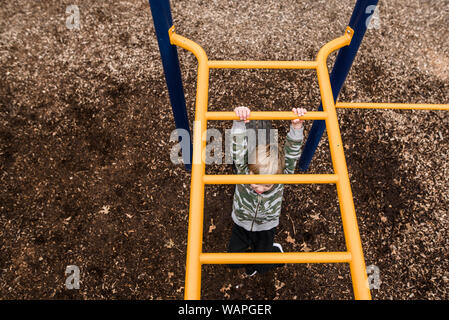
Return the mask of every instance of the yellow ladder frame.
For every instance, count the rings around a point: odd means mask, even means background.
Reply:
[[[198,71],[195,116],[193,140],[193,159],[191,181],[190,206],[188,233],[185,292],[185,300],[199,300],[201,293],[201,264],[258,263],[349,263],[355,299],[371,299],[363,254],[343,147],[327,65],[327,58],[332,52],[350,44],[354,31],[348,26],[344,35],[328,43],[320,49],[315,61],[209,61],[204,49],[194,42],[175,33],[174,26],[169,29],[170,42],[193,53],[198,61]],[[309,112],[300,119],[307,120],[325,120],[334,171],[334,174],[300,174],[278,175],[205,175],[205,167],[206,133],[208,120],[232,120],[237,118],[233,112],[207,112],[208,98],[209,72],[210,68],[258,68],[281,69],[316,69],[323,107],[323,112]],[[202,253],[204,194],[205,184],[260,184],[260,183],[283,184],[304,184],[329,183],[336,184],[340,206],[347,251],[342,252],[259,253]],[[289,120],[298,118],[293,112],[251,112],[250,120]]]
[[[371,300],[361,242],[357,222],[342,141],[335,108],[380,109],[449,110],[449,104],[372,103],[348,103],[340,102],[335,104],[326,62],[329,54],[351,43],[354,31],[348,26],[344,35],[322,46],[315,61],[210,61],[201,46],[190,40],[175,33],[174,26],[169,29],[170,43],[192,52],[198,60],[198,72],[193,147],[193,156],[188,234],[185,291],[185,300],[200,299],[201,289],[201,264],[290,263],[349,263],[355,299]],[[309,112],[299,119],[308,120],[325,120],[334,171],[335,174],[248,175],[205,175],[205,155],[207,120],[239,120],[234,112],[207,112],[209,73],[210,68],[257,68],[280,69],[316,69],[323,107],[322,112]],[[264,184],[262,183],[285,184],[336,184],[347,250],[346,252],[311,252],[289,253],[202,253],[204,189],[206,184]],[[292,120],[298,117],[292,112],[251,112],[249,120]]]
[[[179,46],[193,53],[198,61],[198,73],[193,145],[193,159],[191,185],[185,290],[185,300],[200,299],[201,289],[201,264],[290,263],[349,263],[355,299],[371,299],[363,254],[343,147],[335,108],[380,109],[449,110],[449,104],[372,103],[334,103],[330,79],[326,62],[329,54],[351,43],[354,31],[348,26],[344,35],[324,45],[319,51],[315,61],[210,61],[202,47],[194,42],[175,33],[174,26],[169,29],[170,43]],[[209,73],[210,68],[254,68],[281,69],[316,69],[323,108],[322,112],[309,112],[299,119],[308,120],[325,120],[334,171],[334,174],[249,175],[205,175],[205,155],[207,120],[239,120],[234,112],[207,112]],[[206,184],[264,184],[262,183],[283,184],[336,184],[347,250],[346,252],[311,252],[289,253],[202,253],[204,189]],[[249,120],[292,120],[298,117],[292,112],[251,112]]]
[[[357,222],[342,141],[335,108],[380,109],[449,110],[449,104],[372,103],[356,103],[334,102],[329,74],[326,62],[329,54],[351,43],[354,32],[350,27],[346,28],[344,35],[322,46],[315,61],[210,61],[202,47],[194,42],[175,33],[174,26],[169,29],[170,44],[179,46],[193,53],[198,61],[198,72],[193,147],[193,160],[191,182],[190,207],[188,234],[185,290],[185,300],[200,299],[201,289],[201,264],[290,263],[349,263],[355,299],[371,300],[361,242]],[[234,112],[207,112],[209,73],[210,68],[257,68],[280,69],[316,69],[323,108],[322,112],[309,112],[299,119],[308,120],[325,120],[334,171],[333,174],[250,175],[205,175],[205,155],[207,120],[239,120]],[[202,253],[204,189],[206,184],[263,184],[261,183],[286,184],[328,183],[336,184],[347,250],[346,252],[311,252],[289,253]],[[292,120],[298,117],[292,112],[251,112],[249,120]]]

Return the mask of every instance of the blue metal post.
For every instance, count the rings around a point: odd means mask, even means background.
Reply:
[[[367,29],[370,18],[374,12],[375,5],[376,7],[379,0],[357,0],[357,2],[351,17],[349,25],[354,31],[354,35],[349,46],[342,48],[339,52],[330,76],[333,94],[335,101],[336,102],[341,89],[346,79],[360,46]],[[313,124],[304,148],[304,150],[299,161],[299,167],[301,171],[307,171],[314,154],[324,132],[325,126],[325,120],[315,120]],[[320,104],[319,111],[322,111],[322,104]]]
[[[189,131],[189,137],[190,153],[183,152],[183,159],[186,170],[191,171],[192,155],[192,150],[191,135],[183,87],[180,66],[176,46],[171,45],[170,42],[168,31],[173,25],[169,0],[149,0],[159,47],[171,104],[177,130],[182,129]]]

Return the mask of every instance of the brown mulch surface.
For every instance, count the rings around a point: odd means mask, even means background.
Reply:
[[[148,1],[122,1],[64,0],[28,1],[2,1],[0,17],[0,299],[183,299],[189,196],[190,174],[170,161],[171,135],[174,125]],[[449,195],[449,113],[442,111],[338,110],[366,264],[380,267],[381,287],[372,291],[373,299],[449,299]],[[277,1],[271,0],[231,1],[171,0],[176,31],[202,45],[211,59],[312,60],[322,45],[341,35],[350,17],[354,1]],[[342,92],[339,101],[449,103],[449,0],[380,0],[380,28],[369,30]],[[221,265],[203,266],[202,293],[203,299],[353,299],[348,265],[288,265],[266,275],[249,280]],[[238,105],[247,105],[253,110],[288,110],[292,107],[318,108],[319,91],[315,74],[307,71],[233,70],[212,70],[209,95],[210,110],[231,110]],[[346,250],[335,185],[287,185],[283,213],[276,240],[288,251],[335,251]],[[204,252],[224,252],[230,235],[233,186],[207,186],[204,220]],[[193,121],[197,63],[193,55],[179,48],[190,121]],[[323,140],[310,168],[311,173],[332,172],[327,138]],[[81,289],[67,290],[65,284],[67,264],[81,267]],[[81,30],[66,29],[67,5],[78,4],[81,15]],[[230,165],[211,165],[207,172],[228,174],[232,172]],[[280,137],[285,137],[288,122],[276,122]],[[218,129],[230,128],[231,122],[215,122]]]

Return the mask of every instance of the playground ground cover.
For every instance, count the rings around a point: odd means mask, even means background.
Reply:
[[[190,174],[170,161],[170,136],[174,125],[148,1],[15,1],[2,2],[0,16],[0,299],[183,299],[189,198]],[[381,287],[372,290],[373,299],[449,299],[449,195],[449,125],[447,111],[338,110],[339,119],[366,263],[379,267]],[[211,59],[272,60],[311,60],[325,43],[341,35],[348,21],[355,1],[231,1],[172,0],[172,11],[177,32],[201,44]],[[449,103],[449,1],[380,0],[379,27],[368,31],[339,101],[371,102]],[[349,268],[346,264],[288,265],[263,276],[247,279],[221,265],[203,266],[202,291],[203,299],[353,299]],[[210,110],[231,110],[239,104],[255,110],[289,110],[293,107],[318,108],[319,92],[315,74],[311,71],[213,70],[209,94]],[[286,185],[282,215],[276,239],[288,251],[344,251],[345,246],[335,185]],[[204,252],[225,252],[232,225],[230,214],[234,186],[208,186],[205,191]],[[189,119],[193,122],[197,64],[193,55],[179,48]],[[309,173],[332,172],[327,137],[322,139]],[[80,267],[80,289],[68,290],[65,286],[67,265]],[[66,6],[79,5],[81,29],[67,29]],[[232,174],[231,165],[208,165],[207,173]],[[286,136],[288,122],[274,122],[281,138]],[[209,124],[224,132],[232,123],[221,121]],[[312,124],[306,121],[306,134]],[[329,68],[336,57],[330,56]]]

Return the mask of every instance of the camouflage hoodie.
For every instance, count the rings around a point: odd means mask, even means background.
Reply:
[[[275,184],[272,189],[262,194],[258,194],[253,190],[249,184],[241,184],[236,186],[233,202],[232,218],[235,223],[249,231],[260,231],[269,230],[275,227],[279,224],[279,218],[281,211],[281,205],[283,197],[284,184]],[[249,174],[247,159],[248,159],[248,138],[245,125],[243,121],[234,121],[231,131],[232,141],[232,156],[237,169],[237,174]],[[290,126],[290,130],[287,135],[284,147],[285,168],[283,174],[293,174],[298,159],[299,159],[304,138],[303,129],[296,129]]]

